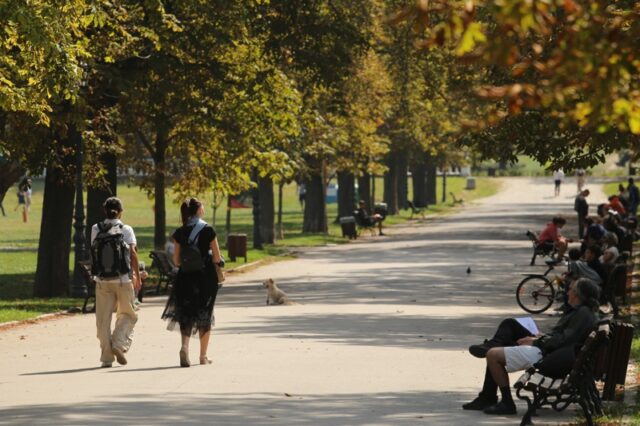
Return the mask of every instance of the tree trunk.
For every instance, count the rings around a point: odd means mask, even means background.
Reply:
[[[447,171],[445,167],[443,167],[442,170],[442,203],[445,203],[446,201],[446,183]]]
[[[253,217],[253,249],[263,250],[262,235],[260,231],[260,222],[261,224],[260,216],[261,212],[260,205],[259,182],[259,176],[258,172],[256,168],[254,168],[252,174],[252,179],[256,186],[252,191],[253,195],[253,207],[252,211]]]
[[[307,190],[306,195],[304,211],[303,229],[303,233],[327,233],[328,229],[326,213],[326,190],[322,176],[318,171],[305,180]]]
[[[436,159],[429,155],[426,158],[426,192],[427,204],[437,204],[436,193],[437,166],[435,160]]]
[[[154,246],[156,250],[164,250],[166,242],[166,211],[165,186],[166,152],[168,144],[166,139],[167,135],[160,131],[156,135],[154,162],[155,169],[154,176]]]
[[[353,173],[347,172],[338,172],[337,178],[338,180],[338,216],[336,219],[336,223],[340,217],[348,216],[352,216],[353,212],[356,207],[355,190],[355,177]]]
[[[280,181],[278,185],[278,210],[277,215],[278,237],[280,240],[284,239],[284,231],[282,218],[283,212],[283,191],[284,181]]]
[[[388,213],[390,215],[394,215],[398,213],[398,173],[396,157],[396,153],[390,153],[387,158],[387,164],[388,170],[384,176],[384,201],[387,205]],[[374,206],[368,206],[370,209]]]
[[[407,203],[408,197],[408,179],[407,175],[408,167],[408,161],[406,152],[402,151],[397,154],[396,162],[397,168],[396,172],[397,178],[397,184],[398,186],[397,190],[398,196],[398,209],[407,209],[408,207]]]
[[[224,247],[228,247],[228,237],[231,231],[231,195],[228,195],[227,198],[226,221],[225,219],[225,232]]]
[[[103,205],[105,200],[110,197],[117,195],[117,170],[116,155],[108,153],[102,155],[100,160],[107,173],[106,172],[107,187],[102,188],[88,187],[87,192],[87,216],[85,236],[87,247],[90,247],[91,226],[105,219],[105,215]]]
[[[81,135],[71,126],[67,140],[61,140],[62,147],[60,161],[48,164],[45,180],[43,206],[38,251],[37,267],[34,288],[34,297],[48,297],[63,296],[69,293],[69,267],[71,240],[71,230],[75,191],[74,178],[75,160],[76,156],[73,150],[77,145],[77,139]]]
[[[269,177],[260,177],[258,180],[258,186],[260,201],[260,230],[263,243],[272,244],[275,242],[275,218],[274,195],[273,180]]]
[[[8,191],[13,185],[20,177],[25,172],[22,168],[17,162],[11,161],[7,161],[0,157],[0,207],[2,211],[2,215],[6,216],[3,204],[5,196]]]
[[[364,201],[367,206],[372,206],[371,195],[371,175],[368,173],[364,173],[363,176],[358,178],[358,201],[360,200]]]
[[[412,168],[412,177],[413,199],[413,203],[415,207],[420,208],[427,207],[427,197],[426,174],[426,166],[424,162],[420,160]]]

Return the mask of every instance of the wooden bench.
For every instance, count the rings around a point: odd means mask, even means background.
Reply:
[[[555,246],[552,250],[542,244],[538,244],[538,235],[534,232],[530,230],[527,230],[526,235],[532,243],[533,249],[533,253],[532,258],[530,264],[531,266],[535,265],[535,260],[537,256],[552,256],[556,253]]]
[[[413,216],[419,214],[424,220],[425,216],[425,211],[426,207],[416,207],[412,201],[411,200],[407,200],[407,205],[410,210],[411,210],[411,214],[409,219],[413,219]]]
[[[612,325],[612,330],[610,342],[605,347],[601,348],[596,359],[596,364],[594,370],[595,379],[603,382],[602,400],[615,400],[616,387],[625,385],[627,370],[634,331],[634,326],[630,324],[614,321]]]
[[[458,199],[453,192],[451,192],[449,193],[452,198],[453,202],[453,205],[460,204],[461,206],[464,202],[464,200],[462,198]]]
[[[155,267],[158,271],[159,275],[158,281],[156,289],[156,294],[159,294],[164,283],[164,291],[167,292],[169,288],[174,285],[177,274],[173,263],[166,252],[167,251],[155,250],[150,252],[150,257],[152,261],[151,267]]]
[[[91,268],[92,266],[91,261],[87,260],[88,261],[78,261],[77,263],[81,270],[84,281],[87,291],[84,301],[82,309],[82,313],[91,313],[95,312],[95,293],[96,283],[91,272]],[[90,299],[93,299],[93,305],[89,305]]]
[[[528,408],[521,421],[521,426],[531,424],[531,418],[535,413],[537,408],[547,405],[557,411],[562,411],[573,403],[577,403],[581,407],[588,425],[593,425],[593,415],[602,415],[602,407],[599,395],[595,385],[594,374],[594,365],[599,349],[605,346],[610,336],[610,324],[606,321],[599,324],[598,329],[591,332],[585,341],[575,361],[569,374],[561,378],[548,377],[541,373],[537,367],[531,367],[518,379],[514,385],[517,397],[526,401]]]
[[[363,230],[369,231],[373,237],[374,234],[375,236],[375,224],[367,223],[362,222],[361,217],[360,219],[358,210],[354,210],[353,215],[354,216],[358,231],[358,235],[360,235]]]

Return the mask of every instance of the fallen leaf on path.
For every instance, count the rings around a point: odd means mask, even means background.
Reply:
[[[288,393],[284,393],[285,396],[287,397],[291,397],[292,395]]]

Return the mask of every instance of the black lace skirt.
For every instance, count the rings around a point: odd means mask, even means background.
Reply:
[[[176,283],[172,289],[164,311],[161,318],[168,321],[168,330],[179,330],[182,335],[193,335],[199,332],[204,333],[210,330],[215,322],[213,311],[218,289],[217,276],[213,265],[209,262],[203,271],[188,273],[178,272]]]

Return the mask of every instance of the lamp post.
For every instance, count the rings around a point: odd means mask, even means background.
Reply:
[[[84,222],[85,216],[84,212],[83,193],[82,164],[83,164],[82,137],[80,133],[75,129],[73,129],[76,139],[76,186],[74,224],[73,225],[75,231],[73,236],[75,261],[73,278],[71,288],[71,297],[85,297],[87,294],[87,289],[81,265],[77,262],[87,260],[87,255],[84,228]]]

